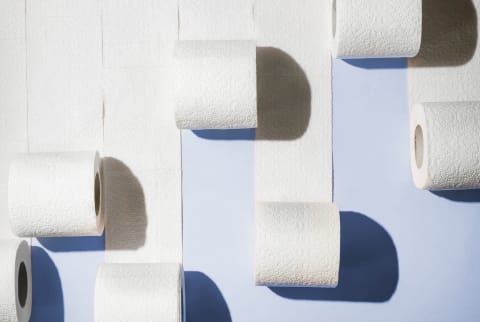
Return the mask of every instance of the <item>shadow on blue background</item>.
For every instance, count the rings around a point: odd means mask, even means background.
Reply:
[[[42,246],[51,251],[58,252],[67,252],[90,251],[100,251],[104,250],[105,240],[105,232],[102,236],[94,237],[63,237],[41,238],[36,238]]]
[[[230,322],[232,321],[227,304],[220,291],[216,285],[208,276],[203,273],[194,271],[185,271],[185,278],[186,322]]]
[[[480,202],[480,189],[476,189],[472,190],[455,190],[435,191],[431,191],[431,193],[439,197],[447,199],[452,201],[463,202],[471,203]]]
[[[41,248],[41,247],[33,246],[31,248],[32,264],[32,279],[36,284],[32,287],[33,291],[32,296],[32,310],[30,322],[64,322],[64,308],[62,287],[58,271],[55,265],[47,253]]]
[[[334,289],[315,288],[273,287],[269,288],[278,295],[290,299],[313,300],[349,301],[356,302],[384,302],[389,300],[395,292],[398,283],[399,273],[397,253],[393,240],[386,230],[376,222],[362,214],[353,212],[341,212],[340,218],[341,224],[341,248],[339,282],[338,287]]]
[[[403,58],[370,58],[368,59],[343,59],[343,61],[353,66],[365,69],[403,69],[407,67],[407,59]]]
[[[197,136],[201,138],[212,140],[255,140],[255,129],[232,129],[230,130],[193,130],[192,132]]]

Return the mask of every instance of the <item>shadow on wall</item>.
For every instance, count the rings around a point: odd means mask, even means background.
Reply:
[[[227,304],[216,284],[207,276],[201,272],[191,271],[186,271],[185,274],[186,322],[230,322],[232,321]]]
[[[418,56],[411,61],[410,67],[452,66],[456,66],[463,65],[469,62],[474,55],[477,44],[477,16],[475,7],[471,0],[423,0],[422,41],[421,47]]]
[[[385,229],[377,223],[363,214],[352,212],[341,212],[340,218],[341,222],[341,248],[339,282],[338,287],[334,289],[316,288],[285,288],[275,287],[269,288],[276,294],[283,297],[293,299],[342,301],[363,302],[384,302],[389,300],[395,292],[398,283],[399,273],[397,253],[393,240]]]
[[[145,206],[145,199],[143,189],[140,183],[136,177],[124,163],[114,158],[105,158],[103,161],[103,177],[104,187],[103,200],[105,220],[105,226],[109,220],[110,229],[115,230],[115,240],[109,241],[109,249],[137,249],[145,244],[147,221]],[[38,238],[39,243],[47,249],[56,252],[95,251],[101,251],[105,249],[105,231],[102,236],[94,237],[66,237]]]
[[[102,236],[94,237],[63,237],[41,238],[37,238],[38,242],[44,247],[50,251],[57,252],[69,252],[92,251],[100,251],[104,250],[105,242],[105,233],[103,233]]]
[[[435,191],[431,191],[431,193],[439,197],[447,199],[453,201],[471,203],[476,203],[480,202],[480,189],[476,189],[472,190],[455,190]]]
[[[145,244],[147,223],[144,191],[138,179],[126,165],[118,159],[108,157],[103,159],[103,170],[104,194],[105,227],[108,227],[107,231],[115,232],[112,237],[106,236],[109,249],[114,250],[137,249]]]
[[[261,140],[294,140],[302,136],[308,128],[311,111],[311,94],[309,82],[304,71],[292,57],[282,50],[271,47],[258,47],[256,52],[257,58],[257,101],[258,127],[256,131],[256,139]],[[202,130],[192,131],[199,137],[214,140],[255,140],[255,130],[251,129],[241,129],[239,130]]]
[[[32,302],[32,311],[30,321],[33,322],[64,322],[64,310],[62,286],[57,268],[46,252],[41,247],[33,246],[31,247],[32,263],[32,279],[34,283],[33,287]]]

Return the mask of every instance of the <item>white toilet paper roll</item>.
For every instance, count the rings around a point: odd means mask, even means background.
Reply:
[[[238,41],[179,41],[176,46],[175,53],[175,70],[176,74],[175,91],[175,115],[177,127],[183,129],[218,129],[257,128],[256,60],[256,44],[252,41]]]
[[[332,33],[333,37],[332,46],[332,55],[337,58],[403,57],[414,57],[419,51],[421,42],[422,26],[422,0],[332,0]]]
[[[411,167],[414,181],[416,186],[421,189],[436,190],[454,190],[480,188],[480,127],[480,102],[443,102],[441,103],[426,103],[416,104],[411,111]]]
[[[2,239],[0,242],[0,283],[1,287],[0,296],[0,321],[17,322],[28,322],[31,314],[32,296],[31,262],[30,247],[27,242],[19,239]]]
[[[103,228],[102,190],[100,168],[100,159],[97,152],[65,152],[61,153],[47,153],[19,154],[10,166],[8,202],[11,227],[15,234],[22,237],[86,236],[93,235],[101,235]]]
[[[303,203],[261,202],[256,204],[255,274],[256,285],[307,287],[336,287],[338,283],[340,248],[340,224],[339,211],[333,203]]]
[[[140,321],[180,322],[181,318],[181,311],[182,295],[181,286],[182,272],[181,265],[176,263],[157,263],[141,264],[137,263],[123,264],[105,263],[100,266],[97,276],[95,290],[95,322]]]

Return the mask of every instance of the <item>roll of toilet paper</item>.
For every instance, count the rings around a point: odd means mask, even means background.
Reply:
[[[403,57],[414,57],[419,51],[421,42],[422,26],[422,0],[332,0],[332,55],[337,58]]]
[[[340,248],[340,224],[339,211],[333,203],[299,203],[277,202],[257,202],[256,208],[255,274],[256,284],[271,286],[316,287],[336,287],[338,283]]]
[[[441,103],[426,103],[416,104],[411,111],[411,167],[414,181],[416,186],[421,189],[436,190],[456,190],[480,188],[480,165],[479,161],[480,155],[480,102],[443,102]]]
[[[32,296],[31,262],[30,247],[27,242],[19,239],[2,239],[0,242],[0,283],[1,287],[0,296],[0,321],[17,322],[28,322],[31,314]]]
[[[177,127],[183,129],[218,129],[257,128],[256,58],[256,44],[252,41],[237,40],[237,41],[178,41],[175,50],[175,115]]]
[[[179,322],[181,318],[182,297],[181,284],[182,269],[180,264],[172,263],[151,263],[147,264],[133,263],[106,263],[101,265],[97,274],[95,290],[95,322],[122,321],[148,321]]]
[[[11,228],[16,235],[23,237],[85,236],[102,234],[103,228],[102,190],[100,167],[100,159],[97,152],[64,152],[62,153],[44,153],[20,154],[15,158],[10,167],[9,180],[8,203]]]

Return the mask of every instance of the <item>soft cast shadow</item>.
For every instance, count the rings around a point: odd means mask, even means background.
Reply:
[[[191,130],[195,135],[201,138],[213,140],[255,140],[255,129],[212,129],[210,130]]]
[[[103,232],[102,236],[86,237],[63,237],[41,238],[37,238],[40,244],[47,249],[54,252],[68,252],[91,251],[101,251],[105,249],[105,235]]]
[[[32,309],[30,321],[33,322],[43,322],[47,321],[52,322],[64,322],[64,313],[63,294],[61,282],[57,268],[47,253],[40,247],[33,246],[31,247],[32,265]]]
[[[107,157],[103,159],[103,195],[105,218],[105,242],[109,250],[132,250],[137,249],[145,244],[147,223],[144,191],[138,179],[124,163],[114,158]]]
[[[431,191],[431,193],[439,197],[454,201],[460,202],[473,203],[480,202],[480,189],[474,189],[472,190],[455,190],[435,191]]]
[[[309,124],[311,112],[311,89],[306,74],[297,62],[285,52],[279,49],[270,47],[257,47],[257,92],[258,126],[256,133],[256,140],[294,140],[301,137],[306,131]]]
[[[311,108],[311,92],[309,83],[305,73],[295,60],[285,52],[279,49],[271,47],[258,47],[256,51],[257,65],[257,108],[258,126],[256,130],[252,129],[228,130],[201,130],[192,132],[199,137],[214,140],[254,140],[256,132],[256,140],[294,140],[300,137],[306,132],[310,120]]]
[[[351,65],[359,68],[368,69],[403,69],[407,67],[407,59],[403,58],[374,58],[370,59],[343,59],[343,61]]]
[[[474,55],[477,44],[477,15],[475,7],[471,0],[423,0],[422,42],[418,56],[410,61],[410,66],[415,67],[448,66],[456,66],[463,65],[470,61]]]
[[[341,212],[340,218],[341,222],[341,247],[339,281],[338,287],[334,289],[312,288],[287,288],[275,287],[269,288],[275,293],[283,297],[291,299],[320,300],[364,302],[384,302],[389,300],[395,292],[398,283],[399,273],[397,253],[393,240],[386,230],[376,222],[362,214],[353,212]]]
[[[229,309],[226,302],[216,284],[206,275],[200,272],[192,271],[185,271],[185,285],[186,315],[186,322],[232,322]]]

